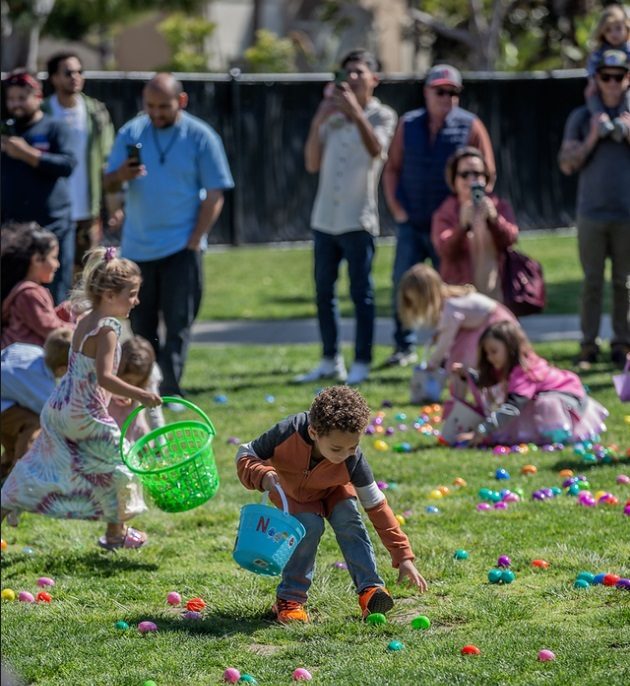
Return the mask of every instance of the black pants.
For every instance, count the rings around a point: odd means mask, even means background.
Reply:
[[[188,350],[191,327],[198,313],[201,301],[203,286],[203,279],[201,253],[185,249],[177,253],[157,260],[138,262],[143,279],[139,295],[140,304],[132,310],[130,318],[133,332],[146,338],[153,345],[163,376],[161,391],[162,395],[183,395],[180,385]],[[165,329],[165,339],[160,342],[158,327],[160,314],[163,320]]]

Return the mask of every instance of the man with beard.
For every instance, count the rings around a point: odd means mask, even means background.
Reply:
[[[75,273],[81,270],[85,253],[91,248],[98,245],[101,233],[100,224],[102,197],[102,178],[104,167],[114,139],[114,130],[108,110],[102,102],[82,93],[85,82],[82,65],[78,56],[72,52],[60,52],[51,57],[47,64],[49,80],[55,93],[43,101],[42,110],[56,119],[66,122],[72,133],[73,151],[78,162],[69,179],[72,209],[72,219],[76,227],[75,262]]]
[[[66,298],[71,285],[75,242],[74,227],[71,218],[71,204],[68,179],[76,163],[72,150],[70,131],[65,123],[56,120],[41,111],[42,91],[39,81],[23,68],[10,73],[4,81],[6,106],[11,119],[4,122],[1,141],[2,163],[1,187],[2,192],[1,224],[12,221],[18,223],[34,221],[55,234],[59,243],[59,258],[60,266],[50,287],[55,302],[59,303]]]
[[[163,395],[182,396],[180,384],[190,338],[190,329],[198,312],[202,293],[202,274],[201,251],[205,246],[206,236],[218,218],[223,206],[223,190],[233,188],[233,181],[220,137],[209,125],[185,111],[188,99],[180,83],[169,73],[157,73],[145,87],[143,94],[144,112],[128,122],[119,131],[111,152],[104,181],[105,189],[113,192],[126,183],[125,219],[122,231],[121,254],[140,265],[143,281],[139,296],[140,304],[132,311],[131,322],[133,332],[151,341],[164,377],[161,389]],[[164,321],[165,337],[162,343],[157,336],[160,313]]]

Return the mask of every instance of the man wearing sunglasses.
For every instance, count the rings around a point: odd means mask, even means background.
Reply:
[[[425,107],[408,112],[401,118],[390,148],[388,160],[383,173],[383,185],[386,201],[396,223],[397,242],[393,270],[393,305],[395,328],[394,334],[395,348],[386,364],[404,366],[417,361],[415,332],[403,328],[396,311],[396,296],[399,282],[404,272],[412,266],[429,258],[437,270],[438,258],[431,241],[431,222],[433,213],[450,193],[445,177],[446,160],[459,148],[470,145],[481,150],[489,171],[488,190],[493,189],[495,174],[495,160],[489,135],[485,127],[476,115],[459,107],[459,98],[462,88],[462,77],[458,70],[447,64],[439,64],[432,67],[427,74],[423,90]]]
[[[114,130],[108,110],[103,103],[84,94],[83,89],[85,82],[82,65],[78,56],[71,52],[59,52],[48,60],[47,67],[49,80],[55,93],[43,101],[42,110],[57,119],[65,121],[72,133],[71,141],[77,164],[69,180],[72,206],[72,219],[76,227],[74,264],[76,273],[81,270],[85,252],[99,243],[101,233],[100,226],[103,170],[114,140]]]
[[[605,266],[607,257],[612,262],[612,338],[610,356],[614,365],[622,367],[630,348],[630,195],[630,116],[623,105],[630,86],[630,61],[624,51],[608,50],[603,53],[597,64],[595,82],[605,111],[591,115],[586,105],[579,107],[570,114],[566,124],[559,159],[560,170],[567,175],[579,173],[576,219],[580,260],[584,274],[581,309],[581,350],[575,362],[583,369],[588,369],[599,358],[598,338],[601,316]],[[623,137],[600,137],[600,124],[605,114],[612,120],[618,119],[623,125]]]

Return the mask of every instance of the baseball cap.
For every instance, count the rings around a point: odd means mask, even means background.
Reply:
[[[447,64],[438,64],[431,67],[426,76],[425,85],[433,87],[443,85],[450,85],[461,90],[462,86],[462,80],[461,73],[455,68]]]
[[[598,71],[604,68],[617,68],[629,71],[630,69],[630,63],[627,55],[624,51],[611,49],[603,52],[596,65],[596,70]]]
[[[38,79],[27,71],[23,69],[16,69],[7,75],[3,82],[3,86],[6,88],[12,86],[25,87],[37,93],[41,93],[41,85]]]

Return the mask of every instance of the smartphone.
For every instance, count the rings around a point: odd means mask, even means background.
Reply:
[[[478,183],[473,183],[471,186],[471,195],[474,206],[480,205],[479,204],[485,195],[485,185]]]
[[[338,86],[343,83],[348,81],[347,80],[348,75],[346,69],[340,69],[335,71],[334,78],[334,82],[336,86]]]
[[[132,165],[137,166],[141,164],[140,151],[142,147],[142,144],[138,143],[136,144],[129,144],[126,146],[128,159],[130,160]]]
[[[15,131],[14,126],[15,123],[13,119],[8,119],[8,120],[0,122],[1,135],[6,136],[10,136],[15,135]]]

